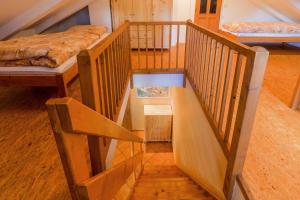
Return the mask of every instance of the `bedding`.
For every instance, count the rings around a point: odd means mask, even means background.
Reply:
[[[67,60],[92,44],[97,40],[107,31],[105,27],[101,26],[86,25],[82,25],[73,27],[64,32],[30,36],[31,37],[25,37],[13,39],[5,41],[0,41],[0,66],[3,67],[28,66],[44,66],[52,68],[56,68],[62,64]]]
[[[223,28],[227,31],[235,33],[262,33],[283,34],[300,34],[300,24],[287,23],[281,22],[243,22],[239,23],[227,23],[223,25]]]
[[[2,67],[0,64],[0,74],[4,75],[15,74],[21,75],[32,74],[61,74],[65,72],[73,66],[77,61],[77,55],[74,55],[59,66],[60,67],[53,68],[42,66],[22,66],[6,67]],[[106,32],[97,40],[91,45],[86,49],[90,49],[92,48],[96,45],[102,40],[107,37],[110,33]]]

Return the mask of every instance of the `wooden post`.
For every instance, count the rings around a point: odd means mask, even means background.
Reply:
[[[72,199],[74,200],[78,200],[80,199],[77,192],[77,184],[81,182],[90,178],[91,173],[91,169],[88,157],[88,149],[86,143],[87,138],[83,135],[67,133],[62,130],[61,122],[62,124],[64,119],[63,117],[65,113],[63,112],[58,112],[59,108],[56,106],[56,102],[62,99],[51,99],[46,103],[49,117],[56,142],[58,151],[59,152],[64,171],[68,184]]]
[[[97,80],[97,71],[95,61],[91,60],[88,50],[84,50],[79,54],[77,58],[80,81],[81,86],[82,102],[89,107],[94,110],[100,113],[99,90]],[[89,136],[88,141],[90,152],[90,156],[93,174],[95,175],[101,172],[105,169],[105,158],[106,160],[105,153],[105,142],[103,138],[93,137],[95,136]]]
[[[255,53],[252,59],[249,55],[249,60],[246,66],[243,83],[244,87],[241,92],[240,103],[238,110],[237,117],[238,122],[236,123],[237,125],[234,130],[226,173],[225,178],[223,190],[227,199],[231,199],[234,185],[237,175],[241,174],[244,164],[253,125],[255,117],[256,110],[258,103],[260,92],[262,85],[265,71],[269,54],[267,50],[261,47],[254,47],[251,49],[255,51]]]

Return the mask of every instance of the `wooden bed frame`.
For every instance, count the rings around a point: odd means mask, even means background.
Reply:
[[[300,42],[300,36],[298,37],[291,37],[281,36],[283,37],[277,36],[279,37],[271,36],[237,36],[229,32],[219,29],[219,33],[220,33],[232,39],[242,43],[281,43],[296,42]]]
[[[78,68],[77,63],[76,63],[63,73],[52,74],[42,73],[22,74],[14,73],[10,72],[0,73],[0,86],[13,86],[44,87],[57,87],[57,96],[60,97],[64,97],[68,96],[67,88],[67,84],[78,74]]]

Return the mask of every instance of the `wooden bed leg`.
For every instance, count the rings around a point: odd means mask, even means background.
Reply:
[[[300,104],[300,74],[298,78],[297,84],[294,91],[292,101],[290,107],[295,110],[297,110],[299,108]]]
[[[64,79],[63,75],[58,75],[56,76],[57,88],[57,96],[60,97],[67,97],[68,95],[67,84],[65,80]]]

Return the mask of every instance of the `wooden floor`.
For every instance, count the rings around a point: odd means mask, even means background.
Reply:
[[[300,188],[300,113],[290,109],[272,94],[268,89],[264,88],[261,95],[255,121],[254,130],[253,130],[244,169],[244,173],[247,184],[251,187],[251,192],[256,199],[271,200],[295,200],[300,198],[299,194]]]
[[[145,155],[145,164],[143,172],[138,180],[131,199],[134,200],[159,200],[177,200],[184,199],[211,200],[215,199],[207,192],[193,181],[184,173],[180,169],[176,167],[173,157],[173,153],[151,153]]]
[[[269,89],[272,94],[278,98],[288,106],[291,104],[293,98],[293,94],[298,78],[300,75],[300,47],[298,49],[286,46],[287,47],[280,47],[272,45],[267,45],[265,46],[270,52],[270,57],[267,68],[264,82],[264,86]]]
[[[44,103],[55,91],[44,88],[39,89],[23,88],[8,88],[0,87],[0,195],[0,199],[46,199],[70,199],[65,179],[48,118]],[[273,95],[277,92],[265,84],[261,97],[259,105],[254,129],[246,162],[245,171],[246,181],[250,185],[253,195],[259,199],[269,200],[284,199],[299,199],[300,183],[300,113],[291,110]],[[80,100],[79,80],[77,80],[69,86],[69,93],[75,98]],[[276,61],[278,57],[271,57],[270,63],[284,63],[289,66],[290,60],[288,57],[280,56],[280,61]],[[274,65],[269,63],[268,69]],[[270,79],[267,72],[266,80]],[[280,76],[280,71],[276,76]],[[292,64],[295,67],[300,66]]]
[[[179,44],[177,50],[177,46],[172,46],[170,50],[162,50],[158,49],[154,50],[153,49],[145,50],[133,50],[131,54],[132,60],[132,65],[133,69],[160,69],[173,68],[183,69],[184,67],[184,63],[185,45],[183,44]],[[177,60],[177,56],[178,54],[178,58]]]

